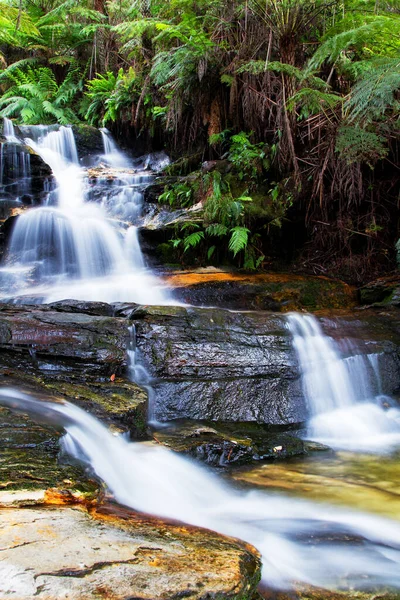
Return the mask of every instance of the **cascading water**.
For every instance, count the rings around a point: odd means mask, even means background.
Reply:
[[[107,221],[104,209],[92,202],[85,202],[85,184],[82,171],[79,167],[76,147],[72,129],[66,126],[58,129],[41,127],[35,136],[37,141],[30,139],[25,140],[51,167],[58,186],[48,197],[57,198],[57,207],[51,206],[53,200],[49,201],[47,206],[29,210],[19,217],[12,234],[4,266],[0,271],[7,296],[28,296],[38,302],[49,302],[68,298],[109,302],[118,301],[131,301],[143,304],[168,304],[168,295],[158,280],[145,269],[136,230],[133,226],[126,230],[118,230]],[[137,192],[131,191],[133,198]]]
[[[111,167],[124,169],[125,168],[129,168],[132,166],[130,162],[126,156],[120,151],[112,138],[111,133],[105,128],[100,128],[101,133],[104,147],[104,159],[107,164]]]
[[[302,375],[303,391],[308,404],[311,417],[308,426],[308,436],[336,448],[367,451],[388,452],[400,443],[400,410],[385,396],[385,404],[389,403],[389,407],[386,411],[382,406],[382,400],[377,356],[357,354],[343,358],[336,347],[334,341],[324,335],[316,318],[311,315],[288,314],[288,324],[293,336],[293,343],[297,354]]]
[[[320,504],[291,499],[256,491],[244,492],[234,489],[203,468],[165,448],[128,442],[121,437],[115,437],[95,418],[71,404],[42,402],[33,397],[11,389],[1,389],[0,404],[30,414],[37,420],[42,420],[67,431],[63,441],[64,450],[88,464],[107,485],[117,501],[140,511],[193,524],[246,540],[258,548],[263,558],[263,579],[268,586],[287,589],[294,582],[326,587],[339,585],[341,589],[356,587],[370,588],[376,585],[388,585],[400,587],[400,525],[392,521],[355,512],[342,510]]]
[[[6,118],[3,118],[3,134],[7,141],[15,143],[19,143],[19,141],[15,133],[15,131],[13,123],[10,119]]]

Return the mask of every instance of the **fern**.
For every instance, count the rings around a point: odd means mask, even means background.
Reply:
[[[306,119],[310,116],[333,108],[343,101],[341,97],[335,94],[331,94],[308,88],[303,88],[297,92],[288,100],[287,105],[289,111],[296,109],[300,109],[299,116],[299,120]]]
[[[245,249],[248,243],[248,239],[250,230],[244,227],[237,226],[231,229],[231,236],[229,242],[229,250],[233,252],[234,257],[241,251]]]
[[[314,71],[320,68],[324,62],[334,64],[343,54],[351,49],[356,49],[361,53],[365,47],[369,49],[369,53],[374,52],[382,53],[382,39],[390,39],[395,35],[400,36],[400,20],[398,15],[387,15],[381,16],[365,17],[366,23],[352,29],[349,29],[333,35],[327,36],[327,38],[316,51],[308,64],[308,71]]]
[[[191,248],[193,248],[197,246],[204,238],[204,232],[202,231],[197,231],[184,238],[183,242],[184,244],[184,252],[186,252]]]
[[[365,70],[353,88],[349,99],[346,104],[346,108],[349,109],[349,121],[360,121],[367,123],[375,119],[381,119],[389,108],[393,108],[398,111],[399,105],[396,93],[400,88],[400,57],[392,58],[383,58],[379,57],[369,61],[369,69]]]
[[[62,85],[58,86],[53,72],[48,67],[36,67],[26,63],[20,67],[8,68],[0,75],[0,82],[7,82],[11,84],[0,100],[0,117],[15,117],[23,123],[32,125],[39,124],[49,124],[54,123],[65,124],[77,122],[78,118],[70,106],[80,88],[79,71],[75,68],[68,73]]]
[[[221,237],[227,234],[228,232],[228,228],[224,225],[220,223],[216,223],[209,225],[206,229],[206,234],[212,236]]]
[[[367,131],[358,126],[353,127],[345,126],[340,128],[338,137],[336,143],[336,150],[344,161],[345,160],[349,165],[358,162],[364,162],[372,168],[375,162],[385,157],[389,151],[385,143],[385,138],[379,136],[372,132]]]

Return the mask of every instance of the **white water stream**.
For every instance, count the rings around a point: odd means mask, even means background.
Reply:
[[[25,140],[43,159],[51,168],[57,183],[56,206],[50,205],[31,209],[18,217],[0,275],[3,285],[2,297],[27,296],[39,302],[50,302],[63,299],[73,299],[111,302],[130,301],[142,304],[165,304],[170,302],[168,293],[164,287],[145,266],[138,239],[137,228],[133,225],[127,228],[113,226],[108,219],[105,208],[93,202],[88,202],[83,170],[79,167],[76,147],[72,129],[68,127],[59,128],[38,126],[38,131],[34,131],[36,142],[29,138]],[[117,203],[129,205],[129,217],[135,219],[140,211],[138,192],[132,186],[132,176],[127,175],[128,183],[124,185],[120,177],[117,181]],[[108,188],[113,189],[113,179]]]
[[[107,128],[101,128],[100,130],[102,137],[104,148],[104,159],[106,163],[110,166],[114,168],[128,169],[131,168],[131,164],[126,155],[119,150],[111,135],[111,134]]]
[[[334,448],[372,452],[389,452],[400,443],[400,411],[390,399],[381,395],[379,371],[377,356],[373,354],[367,355],[357,354],[347,357],[342,357],[333,340],[324,334],[315,316],[294,313],[287,316],[302,375],[303,389],[311,416],[308,426],[308,438],[323,442]],[[387,404],[388,408],[384,409],[383,404]]]
[[[270,587],[289,588],[292,582],[302,582],[318,586],[369,587],[375,584],[387,584],[400,587],[400,524],[386,519],[314,503],[256,491],[242,492],[230,486],[204,468],[162,447],[128,442],[121,437],[115,437],[94,417],[71,404],[42,402],[33,397],[4,387],[0,392],[0,404],[30,414],[36,419],[64,428],[67,433],[63,442],[64,450],[88,464],[107,485],[117,501],[139,511],[182,521],[243,539],[255,545],[263,555],[263,579]]]

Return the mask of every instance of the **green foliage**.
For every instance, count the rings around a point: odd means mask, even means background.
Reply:
[[[367,123],[376,120],[381,120],[385,115],[389,109],[398,114],[399,104],[397,93],[400,88],[400,52],[398,57],[390,58],[378,57],[368,62],[368,68],[364,70],[353,88],[346,105],[349,110],[349,121],[361,121]]]
[[[75,67],[70,68],[66,77],[59,86],[54,75],[50,68],[25,65],[20,68],[9,68],[0,73],[0,83],[5,82],[8,86],[7,90],[0,99],[0,117],[15,117],[19,122],[32,125],[58,123],[64,125],[78,122],[78,118],[72,106],[75,96],[82,90],[82,84],[79,69]]]
[[[231,229],[231,236],[229,242],[229,250],[233,252],[234,257],[241,251],[245,249],[247,245],[248,241],[248,237],[250,232],[250,230],[244,227],[237,226]]]
[[[188,185],[187,183],[183,182],[170,186],[166,186],[163,193],[158,197],[158,202],[163,203],[167,203],[171,206],[181,207],[185,207],[189,206],[193,204],[193,186]]]
[[[263,168],[268,169],[269,165],[265,144],[263,143],[254,144],[250,140],[252,133],[246,133],[242,131],[238,134],[231,137],[231,142],[228,157],[233,164],[241,180],[246,178],[255,179],[261,174]]]
[[[136,73],[132,67],[126,72],[120,69],[117,75],[109,71],[87,82],[87,90],[84,95],[84,101],[82,105],[81,112],[87,121],[92,125],[105,125],[111,121],[112,122],[121,117],[124,110],[131,107],[133,97],[135,96],[138,83]]]
[[[194,248],[200,243],[200,241],[204,239],[204,232],[202,231],[196,231],[185,237],[183,241],[184,246],[184,250],[186,253],[189,249]]]
[[[372,168],[375,163],[386,156],[388,152],[388,148],[385,144],[386,139],[374,133],[366,130],[358,126],[344,126],[340,128],[338,137],[336,143],[336,150],[342,159],[351,164],[358,162],[364,162]]]
[[[322,92],[318,90],[307,88],[303,88],[296,93],[287,101],[287,106],[290,111],[297,109],[299,120],[307,119],[312,115],[327,111],[328,109],[332,109],[342,103],[342,99],[339,95]]]

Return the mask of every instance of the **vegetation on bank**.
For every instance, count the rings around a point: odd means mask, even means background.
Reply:
[[[162,2],[155,0],[83,0],[2,0],[0,21],[1,83],[0,114],[21,123],[86,123],[108,127],[126,140],[144,139],[155,147],[165,146],[173,155],[198,156],[196,169],[206,160],[209,164],[196,176],[167,187],[160,200],[173,206],[189,207],[202,200],[205,218],[182,225],[169,242],[181,259],[194,252],[201,263],[233,259],[239,266],[255,269],[265,266],[277,247],[290,258],[302,247],[301,264],[317,273],[334,273],[359,282],[394,268],[398,233],[399,170],[400,2],[396,0],[173,0]],[[188,171],[183,160],[181,176]]]

